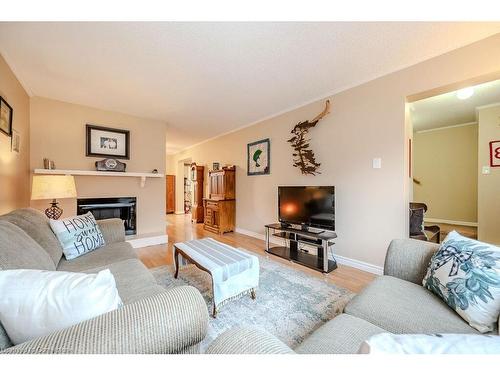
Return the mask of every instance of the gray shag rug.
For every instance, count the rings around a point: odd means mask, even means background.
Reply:
[[[215,320],[210,314],[208,334],[202,345],[202,350],[221,333],[233,327],[254,327],[271,333],[292,348],[296,347],[311,333],[320,326],[342,312],[344,307],[354,294],[347,290],[336,286],[324,278],[315,277],[299,270],[280,263],[268,257],[258,255],[260,267],[260,280],[256,299],[252,300],[249,294],[229,302],[221,307]],[[211,279],[208,273],[200,270],[193,265],[188,265],[180,268],[178,280],[173,278],[174,270],[173,266],[161,266],[151,270],[158,283],[168,289],[178,286],[189,285],[196,287],[205,299],[210,313],[212,309],[212,296]]]

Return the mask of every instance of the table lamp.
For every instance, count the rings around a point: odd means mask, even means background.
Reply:
[[[42,175],[33,177],[31,200],[52,199],[51,206],[46,209],[45,213],[48,218],[57,220],[63,214],[63,209],[58,206],[57,198],[72,198],[77,197],[74,177],[70,175],[59,176],[49,175]]]

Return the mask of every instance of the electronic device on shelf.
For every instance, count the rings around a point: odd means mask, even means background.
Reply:
[[[323,233],[325,230],[330,231],[335,231],[335,190],[334,186],[280,186],[278,189],[278,215],[280,224],[285,228],[295,225],[300,225],[300,229],[305,232],[316,234]]]

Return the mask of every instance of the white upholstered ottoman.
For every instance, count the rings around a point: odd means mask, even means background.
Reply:
[[[216,317],[218,309],[225,303],[232,299],[239,297],[250,292],[252,298],[256,299],[256,291],[259,281],[259,261],[256,256],[217,241],[211,238],[206,238],[186,242],[174,243],[175,278],[177,278],[182,260],[180,257],[193,264],[202,270],[207,272],[211,275],[213,290],[213,316]]]

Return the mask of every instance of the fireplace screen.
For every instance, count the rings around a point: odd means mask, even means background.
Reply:
[[[136,197],[128,197],[124,198],[89,198],[77,199],[77,214],[80,215],[91,211],[96,220],[112,218],[121,218],[124,222],[126,236],[136,234]]]

